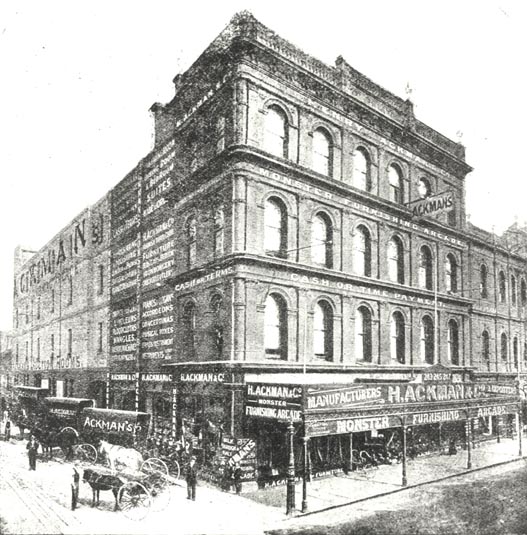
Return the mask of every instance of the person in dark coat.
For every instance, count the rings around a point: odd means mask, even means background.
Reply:
[[[238,461],[235,465],[233,472],[233,480],[236,493],[236,494],[240,494],[242,490],[242,481],[243,471]]]
[[[32,434],[28,442],[26,447],[29,461],[29,470],[36,470],[36,459],[37,453],[39,446],[38,442]]]
[[[5,441],[9,441],[10,440],[11,432],[11,424],[9,420],[7,420],[5,424],[4,431],[4,439]]]
[[[77,506],[79,493],[79,485],[80,475],[74,466],[73,470],[71,488],[71,510],[75,510]]]
[[[198,470],[196,462],[196,457],[192,456],[186,468],[185,475],[187,486],[187,499],[195,501],[197,478]]]

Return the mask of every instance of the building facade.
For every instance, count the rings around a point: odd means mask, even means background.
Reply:
[[[155,122],[155,148],[95,207],[87,211],[15,273],[15,370],[18,383],[49,387],[53,395],[97,397],[98,406],[149,412],[153,417],[152,433],[157,444],[169,448],[181,437],[199,450],[212,475],[233,442],[246,448],[245,478],[281,478],[288,460],[284,436],[290,419],[303,437],[294,447],[320,471],[339,467],[358,442],[363,447],[381,429],[394,431],[420,413],[428,438],[443,424],[454,434],[473,433],[492,435],[518,411],[518,383],[527,364],[525,310],[527,304],[525,231],[514,226],[500,238],[466,223],[464,181],[471,168],[465,161],[465,149],[416,119],[411,101],[398,98],[355,70],[341,56],[329,67],[283,40],[248,14],[238,14],[188,70],[174,79],[175,94],[171,102],[151,106]],[[370,406],[349,404],[350,397],[365,400],[371,384],[407,385],[416,382],[441,382],[408,398],[377,388],[378,400],[395,404],[389,413],[377,413]],[[337,387],[346,390],[348,402],[317,413],[315,397]]]

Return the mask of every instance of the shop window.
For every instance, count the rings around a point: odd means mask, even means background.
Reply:
[[[222,205],[214,210],[214,255],[216,259],[224,255],[224,209]]]
[[[313,323],[313,345],[315,357],[329,361],[333,360],[333,311],[331,305],[326,301],[322,300],[315,305]]]
[[[420,352],[422,361],[428,364],[434,364],[434,344],[435,346],[434,325],[432,319],[428,316],[424,316],[421,321],[420,330]]]
[[[482,331],[482,360],[485,365],[488,369],[490,366],[490,338],[489,334],[487,330]]]
[[[324,267],[331,268],[332,266],[332,227],[331,222],[326,214],[320,213],[313,218],[311,240],[311,255],[313,263]]]
[[[156,397],[153,406],[154,417],[159,418],[164,418],[166,419],[171,418],[172,412],[172,406],[170,401],[162,397]]]
[[[356,274],[364,276],[371,276],[371,237],[367,228],[361,225],[356,228],[353,238],[353,260],[354,270]]]
[[[264,246],[266,254],[274,256],[283,257],[287,257],[287,213],[284,204],[278,198],[270,198],[265,202],[264,223]]]
[[[405,364],[405,324],[403,314],[397,311],[392,314],[390,325],[390,353],[391,359],[400,363]]]
[[[312,166],[314,171],[327,176],[332,176],[332,145],[330,136],[325,130],[321,129],[314,130],[313,137]]]
[[[419,286],[424,289],[433,290],[433,277],[432,258],[432,254],[429,247],[423,245],[420,250],[419,261],[419,270],[418,272]]]
[[[193,302],[189,301],[185,306],[183,312],[183,324],[184,330],[185,346],[188,352],[190,357],[193,357],[195,353],[196,335],[196,308]]]
[[[518,338],[516,337],[514,337],[513,342],[513,358],[514,368],[517,369],[518,367],[518,354],[519,350],[518,345]]]
[[[264,138],[264,149],[271,154],[283,158],[287,158],[288,154],[288,129],[287,118],[283,110],[279,106],[273,105],[267,108],[264,121],[265,125]]]
[[[371,180],[371,168],[369,158],[367,152],[362,148],[357,148],[354,153],[353,158],[353,182],[354,186],[364,191],[371,192],[372,187]]]
[[[459,365],[459,331],[457,322],[454,320],[450,320],[448,324],[447,340],[448,352],[448,358],[450,363],[454,365]]]
[[[498,275],[498,282],[499,298],[499,302],[501,303],[505,303],[506,301],[506,280],[505,275],[503,271],[500,271]]]
[[[188,269],[192,269],[196,264],[196,244],[197,224],[195,216],[190,216],[187,220],[186,225],[187,259],[187,265]]]
[[[511,302],[512,306],[516,306],[517,302],[517,288],[516,277],[513,275],[511,275]]]
[[[267,296],[265,303],[264,324],[264,341],[265,353],[267,358],[276,358],[287,359],[287,312],[285,302],[281,296],[277,294],[271,294]]]
[[[357,360],[362,360],[366,362],[372,362],[372,318],[370,310],[366,307],[363,306],[358,308],[356,321],[355,344],[355,355]]]
[[[458,291],[458,277],[457,272],[458,272],[456,259],[453,254],[448,254],[445,263],[446,284],[448,292],[454,293]]]
[[[524,278],[521,278],[520,287],[520,293],[521,305],[526,307],[527,303],[527,286],[526,282]]]
[[[481,298],[485,299],[488,298],[488,269],[486,265],[482,264],[480,267],[480,294]]]
[[[404,282],[404,249],[402,241],[398,236],[393,236],[388,243],[388,274],[391,281],[403,284]]]
[[[389,192],[389,199],[393,202],[398,204],[402,204],[404,200],[403,197],[403,184],[402,173],[398,166],[391,164],[388,170]]]
[[[502,361],[507,362],[508,358],[508,344],[507,335],[504,333],[501,334],[500,343],[500,352]]]
[[[424,199],[430,196],[432,192],[431,186],[429,180],[423,177],[419,179],[418,188],[418,192],[420,199]]]

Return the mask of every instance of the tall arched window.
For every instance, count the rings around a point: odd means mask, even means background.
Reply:
[[[266,357],[271,358],[278,358],[287,359],[287,321],[286,304],[282,297],[276,294],[271,294],[267,296],[265,303],[264,324],[264,344]]]
[[[191,357],[195,356],[196,344],[196,308],[195,304],[191,300],[184,306],[183,315],[184,337],[185,344],[184,342],[185,347]]]
[[[197,224],[195,216],[191,216],[187,219],[186,226],[187,254],[187,261],[188,269],[195,267],[196,263],[196,242]]]
[[[482,361],[486,368],[489,369],[490,367],[490,339],[489,334],[487,330],[482,331]]]
[[[488,269],[484,263],[480,267],[480,294],[481,298],[486,299],[488,296]]]
[[[282,109],[275,105],[267,107],[265,118],[264,147],[266,151],[278,157],[287,158],[288,146],[287,119],[285,114]]]
[[[315,306],[314,310],[313,325],[313,346],[315,357],[327,360],[333,360],[333,311],[331,305],[325,301],[319,301]]]
[[[527,303],[527,285],[525,280],[522,276],[520,286],[520,293],[521,305],[526,307]]]
[[[420,250],[419,261],[419,268],[418,272],[419,286],[426,289],[431,290],[433,289],[433,281],[432,254],[428,246],[422,246]]]
[[[507,335],[504,333],[501,334],[500,343],[500,352],[502,361],[507,362],[508,358],[508,344]]]
[[[330,268],[332,267],[332,227],[331,222],[326,214],[320,213],[313,218],[311,240],[311,256],[313,263]]]
[[[214,211],[214,252],[215,258],[221,257],[224,252],[224,210],[223,206],[218,206]]]
[[[390,325],[390,353],[391,359],[400,363],[405,364],[405,324],[403,314],[397,311],[392,314]]]
[[[287,241],[287,215],[285,207],[280,199],[274,198],[270,198],[265,202],[264,223],[264,246],[266,254],[283,257],[286,257]]]
[[[313,134],[313,141],[312,164],[313,169],[319,173],[329,176],[332,176],[332,151],[331,140],[328,134],[322,129],[317,129]]]
[[[421,321],[420,330],[420,348],[421,360],[426,363],[430,364],[434,364],[434,346],[435,342],[434,337],[434,325],[432,319],[428,316],[424,316]]]
[[[389,186],[390,196],[390,200],[396,203],[401,204],[403,203],[403,185],[402,174],[399,168],[393,164],[389,166],[388,173]]]
[[[517,369],[518,367],[518,356],[519,352],[518,339],[517,337],[514,337],[513,342],[513,358],[514,368]]]
[[[372,187],[371,183],[370,162],[366,151],[362,148],[357,148],[354,153],[353,160],[353,184],[358,188],[365,191],[370,192]]]
[[[366,307],[362,306],[357,309],[355,347],[356,360],[372,361],[372,318],[370,310]]]
[[[422,199],[426,198],[430,196],[432,191],[430,183],[426,178],[423,177],[419,179],[418,188],[418,193],[420,198]]]
[[[511,275],[511,304],[516,307],[517,301],[517,288],[516,277],[513,275]]]
[[[447,342],[448,348],[448,357],[451,364],[455,365],[459,365],[459,332],[458,325],[456,321],[452,319],[448,324]]]
[[[506,299],[506,280],[505,275],[503,271],[500,271],[498,275],[499,302],[501,303],[505,303]]]
[[[366,276],[371,276],[371,237],[367,228],[361,225],[356,228],[353,238],[353,263],[355,274]]]
[[[393,236],[388,243],[388,276],[391,281],[403,284],[404,282],[404,250],[402,240],[397,236]]]
[[[445,267],[446,281],[447,291],[452,292],[457,292],[458,288],[457,273],[457,264],[455,256],[452,254],[448,254],[445,263]]]

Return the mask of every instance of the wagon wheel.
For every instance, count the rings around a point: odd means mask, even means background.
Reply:
[[[159,512],[165,510],[169,504],[171,499],[171,489],[163,475],[159,475],[157,476],[153,476],[148,485],[150,491],[152,502],[151,507],[153,512]]]
[[[129,481],[121,486],[118,493],[119,508],[127,518],[137,521],[142,520],[148,514],[152,501],[150,493],[142,484],[136,481]]]
[[[168,468],[165,462],[158,458],[152,457],[143,462],[141,466],[141,471],[147,474],[158,474],[163,476],[168,475]]]
[[[180,476],[180,466],[177,460],[173,459],[170,463],[170,472],[177,480]]]
[[[95,447],[90,444],[80,444],[75,447],[75,455],[79,460],[88,462],[94,464],[97,460],[97,451]]]
[[[79,437],[77,430],[71,427],[65,427],[60,430],[57,436],[58,445],[65,456],[67,461],[73,454],[73,448],[75,444],[77,444]]]

